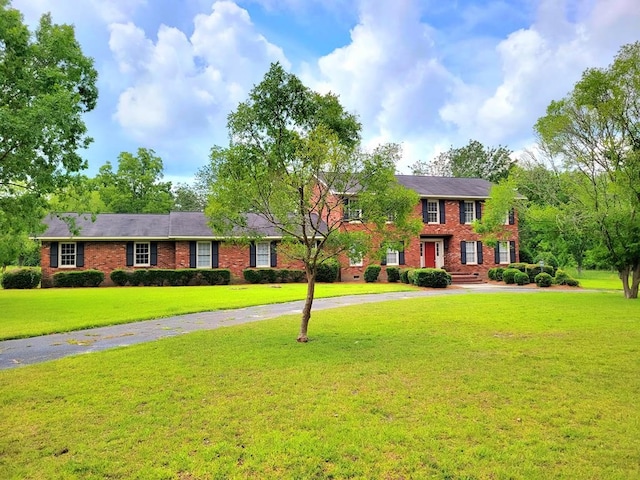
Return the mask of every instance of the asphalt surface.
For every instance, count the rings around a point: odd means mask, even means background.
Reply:
[[[229,310],[221,310],[183,315],[138,322],[21,339],[0,341],[0,370],[13,368],[62,358],[74,355],[91,353],[109,349],[123,347],[203,330],[209,330],[251,322],[260,321],[291,314],[301,314],[304,301],[291,302]],[[335,308],[353,305],[433,296],[466,294],[470,292],[494,293],[507,291],[504,287],[487,284],[474,284],[453,288],[360,295],[314,299],[313,311]],[[521,288],[510,286],[508,292],[535,292],[541,289]]]

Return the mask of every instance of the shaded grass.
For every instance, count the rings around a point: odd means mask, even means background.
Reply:
[[[640,477],[640,381],[640,304],[611,293],[539,292],[535,294],[473,294],[398,301],[316,312],[312,321],[312,341],[305,346],[290,341],[299,319],[295,316],[184,336],[0,373],[2,418],[0,436],[0,478],[140,478],[211,479],[378,478],[499,479],[594,478],[623,479]]]
[[[248,285],[185,287],[94,288],[64,289],[0,290],[0,340],[63,332],[87,328],[125,323],[181,314],[286,302],[305,299],[307,284],[283,284],[279,285]],[[378,283],[345,283],[323,284],[316,285],[315,298],[409,290],[416,288],[404,284]]]
[[[580,282],[581,287],[589,289],[614,290],[623,290],[622,283],[617,272],[604,270],[584,270],[579,274],[575,268],[569,268],[564,270]]]

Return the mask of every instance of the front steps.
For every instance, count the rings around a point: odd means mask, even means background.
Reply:
[[[485,283],[485,280],[478,275],[480,274],[475,273],[471,273],[449,272],[452,278],[452,285],[459,284],[472,284]]]

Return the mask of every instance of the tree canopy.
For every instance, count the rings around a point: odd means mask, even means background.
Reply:
[[[258,214],[281,233],[283,240],[279,247],[289,258],[301,261],[307,274],[308,289],[298,340],[306,343],[318,265],[338,255],[346,253],[356,257],[381,247],[384,242],[397,242],[417,227],[408,217],[418,200],[415,194],[397,184],[394,174],[400,151],[397,145],[383,145],[370,152],[363,151],[359,146],[361,126],[355,115],[345,111],[334,94],[321,95],[306,88],[295,75],[286,72],[280,64],[273,64],[261,83],[255,86],[246,100],[228,117],[229,147],[213,147],[211,154],[211,163],[205,174],[216,181],[210,184],[210,201],[206,210],[214,230],[223,234],[237,234],[239,226],[245,229],[245,238],[259,238],[260,232],[248,232],[247,213]],[[366,218],[361,231],[353,232],[343,228],[342,215],[344,196],[357,199]],[[395,228],[386,228],[392,213]]]
[[[627,298],[637,298],[640,281],[640,42],[622,47],[611,66],[605,69],[589,69],[566,97],[549,105],[545,116],[539,119],[535,126],[541,147],[561,160],[570,173],[573,206],[581,215],[591,234],[601,247],[600,251],[609,263],[618,269]]]
[[[167,213],[173,208],[174,200],[171,188],[171,182],[161,182],[164,175],[163,163],[161,158],[155,155],[153,149],[139,148],[136,155],[128,152],[122,152],[118,157],[118,167],[117,172],[113,172],[111,163],[108,162],[101,167],[93,182],[102,200],[106,206],[106,211],[117,213]]]
[[[486,147],[477,140],[470,140],[467,146],[456,148],[452,147],[447,151],[440,154],[430,162],[424,161],[418,161],[411,166],[413,175],[427,175],[451,177],[482,178],[495,183],[508,177],[510,171],[514,164],[514,160],[511,157],[512,152],[504,146],[492,147]]]
[[[8,0],[0,0],[0,212],[0,230],[35,234],[45,210],[47,196],[67,185],[73,174],[86,168],[86,161],[77,153],[91,142],[82,115],[95,107],[98,94],[96,86],[97,73],[93,66],[93,60],[83,55],[71,25],[53,25],[50,15],[43,15],[34,34],[30,33],[18,11],[10,7]]]

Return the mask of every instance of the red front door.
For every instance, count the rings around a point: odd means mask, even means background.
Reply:
[[[424,242],[423,253],[424,251],[424,268],[436,268],[436,257],[435,242]]]

